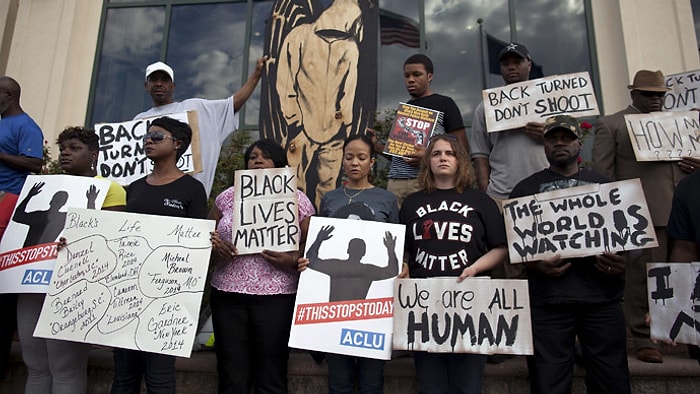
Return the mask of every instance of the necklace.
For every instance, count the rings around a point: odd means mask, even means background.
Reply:
[[[343,190],[345,195],[348,199],[348,203],[346,204],[351,204],[354,198],[358,197],[361,193],[368,189],[369,188],[364,188],[362,189],[358,192],[352,195],[348,194],[347,187],[345,186],[344,185]]]

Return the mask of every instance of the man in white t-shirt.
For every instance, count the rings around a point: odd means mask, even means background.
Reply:
[[[261,76],[263,66],[269,57],[264,55],[257,61],[255,70],[251,74],[241,88],[231,96],[225,99],[212,100],[193,98],[178,102],[174,101],[173,95],[175,90],[174,73],[171,67],[160,61],[149,65],[146,69],[145,89],[152,98],[154,107],[135,116],[134,120],[150,117],[163,116],[174,113],[193,110],[197,111],[200,140],[200,148],[202,164],[202,172],[192,175],[203,184],[208,196],[211,190],[221,147],[228,136],[237,130],[239,121],[238,112],[253,92]]]

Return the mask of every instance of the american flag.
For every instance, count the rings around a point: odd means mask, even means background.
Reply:
[[[417,22],[405,16],[382,9],[380,9],[380,25],[381,45],[389,45],[396,44],[403,45],[410,48],[420,48],[420,28]]]

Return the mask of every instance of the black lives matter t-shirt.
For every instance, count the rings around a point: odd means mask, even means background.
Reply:
[[[483,192],[469,188],[460,193],[453,189],[448,190],[437,190],[431,193],[421,191],[408,196],[402,205],[400,213],[400,222],[406,225],[406,249],[409,254],[410,277],[420,278],[444,276],[459,276],[465,268],[469,266],[490,250],[506,243],[506,238],[503,219],[495,202]],[[483,272],[479,275],[490,275],[490,272]]]

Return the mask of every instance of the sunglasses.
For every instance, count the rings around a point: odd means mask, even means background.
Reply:
[[[639,93],[643,96],[649,98],[656,97],[663,98],[666,94],[666,92],[645,91],[644,91],[640,90]]]
[[[457,141],[457,137],[456,136],[452,134],[445,133],[443,134],[438,134],[434,135],[429,139],[429,143],[431,143],[438,139],[443,139],[455,142]]]
[[[178,139],[164,134],[160,131],[154,131],[146,133],[143,137],[143,141],[145,143],[149,138],[153,143],[158,143],[162,142],[165,138],[169,138],[173,140],[174,141],[179,141]]]

